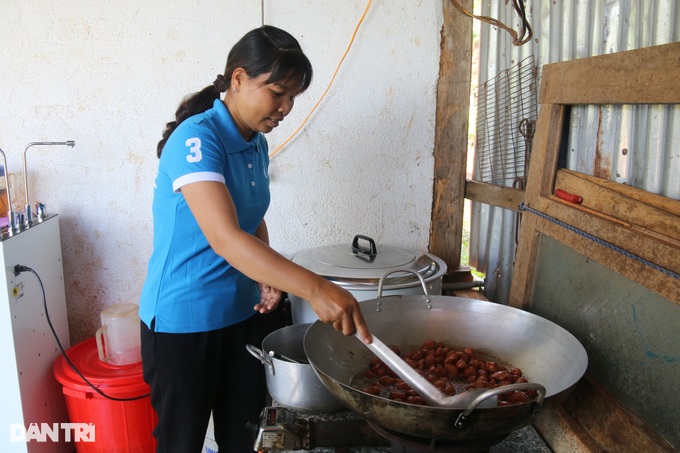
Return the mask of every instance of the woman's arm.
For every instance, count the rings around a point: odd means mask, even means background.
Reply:
[[[274,251],[262,240],[240,229],[234,204],[226,186],[220,182],[204,181],[185,185],[181,189],[187,203],[211,246],[216,253],[224,258],[233,266],[253,280],[295,295],[309,302],[321,321],[332,324],[334,328],[346,335],[357,333],[364,342],[371,342],[371,337],[360,310],[358,302],[349,292],[312,272],[296,264]],[[261,228],[266,229],[266,224],[261,224],[257,234],[262,234]]]
[[[260,302],[254,306],[254,310],[255,310],[262,314],[270,312],[276,309],[282,297],[282,291],[260,282],[256,282],[260,293]],[[268,229],[264,218],[255,232],[255,236],[269,246],[269,240]]]

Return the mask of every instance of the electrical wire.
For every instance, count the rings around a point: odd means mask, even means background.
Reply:
[[[506,31],[512,36],[514,46],[520,46],[530,41],[533,35],[532,29],[526,15],[524,0],[512,0],[512,6],[519,16],[521,21],[520,33],[498,20],[488,16],[481,16],[473,14],[460,4],[458,0],[451,0],[452,4],[458,11],[467,16],[498,27]],[[505,0],[506,5],[509,0]]]
[[[279,152],[284,146],[288,144],[293,137],[301,130],[325,97],[334,81],[338,73],[340,68],[344,61],[352,46],[357,33],[371,5],[372,0],[368,0],[367,5],[354,30],[349,44],[339,62],[327,87],[317,102],[313,107],[297,129],[293,133],[293,134],[274,150],[269,154],[270,158]]]
[[[65,350],[54,328],[49,315],[47,305],[45,289],[40,276],[30,267],[18,264],[14,268],[15,275],[18,275],[23,272],[30,272],[36,277],[40,286],[42,292],[44,313],[49,326],[63,356],[67,362],[83,381],[104,398],[116,401],[133,401],[148,397],[151,395],[150,393],[138,396],[126,398],[119,398],[108,395],[95,386],[80,372],[67,355]]]
[[[529,42],[533,35],[531,26],[527,18],[523,0],[513,0],[513,7],[520,17],[521,21],[521,27],[519,36],[516,31],[498,20],[487,16],[479,16],[472,13],[466,9],[456,0],[451,0],[454,7],[464,14],[468,16],[501,28],[507,31],[513,38],[513,44],[519,46]],[[274,156],[290,142],[304,126],[325,97],[332,85],[343,62],[352,46],[357,33],[373,1],[369,0],[365,9],[360,18],[355,28],[348,46],[340,60],[327,87],[317,102],[310,111],[299,126],[285,141],[269,154],[270,158]],[[262,1],[262,20],[264,24],[264,2]]]

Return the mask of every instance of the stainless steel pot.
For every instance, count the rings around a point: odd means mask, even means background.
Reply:
[[[586,351],[576,338],[564,329],[550,321],[525,311],[494,303],[464,298],[443,296],[391,296],[359,302],[369,329],[387,344],[405,348],[418,346],[429,338],[456,347],[473,347],[482,355],[494,357],[499,362],[521,368],[530,382],[541,384],[547,389],[541,410],[549,410],[561,402],[586,371],[587,363]],[[469,407],[463,410],[415,405],[394,401],[362,392],[351,387],[351,379],[366,367],[373,355],[356,337],[343,335],[318,320],[308,330],[304,339],[304,350],[311,364],[324,384],[337,399],[350,409],[381,427],[400,433],[425,438],[461,441],[502,436],[533,423],[539,406],[535,402],[490,408]]]
[[[382,276],[387,272],[403,268],[411,269],[425,280],[428,294],[441,294],[443,276],[447,269],[446,263],[440,258],[431,254],[384,245],[378,246],[372,238],[357,234],[350,244],[346,243],[310,248],[297,253],[292,258],[293,262],[314,272],[350,291],[358,301],[368,300],[378,296],[378,284]],[[391,273],[390,279],[385,280],[382,295],[412,295],[424,294],[419,278],[408,272]],[[308,302],[289,293],[293,323],[313,323],[319,319]]]
[[[346,408],[329,392],[319,379],[308,362],[304,352],[303,343],[304,335],[311,324],[299,324],[278,329],[270,334],[262,341],[262,350],[252,345],[245,346],[248,352],[265,365],[266,381],[268,391],[273,400],[291,409],[306,413],[324,412],[329,413],[338,411]],[[274,357],[270,356],[269,351],[275,352]],[[287,360],[286,358],[292,359],[298,363]]]

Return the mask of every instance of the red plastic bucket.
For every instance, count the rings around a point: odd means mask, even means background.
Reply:
[[[59,356],[54,363],[53,369],[55,377],[63,387],[70,423],[92,424],[94,428],[94,441],[76,441],[74,444],[78,453],[143,453],[155,451],[156,443],[152,433],[157,421],[157,416],[151,405],[149,396],[129,401],[119,401],[106,398],[98,393],[84,381],[69,364],[63,356]],[[72,347],[66,351],[68,357],[84,377],[105,394],[114,398],[131,398],[150,394],[150,389],[143,379],[141,362],[127,365],[111,365],[99,359],[95,338],[91,338]]]

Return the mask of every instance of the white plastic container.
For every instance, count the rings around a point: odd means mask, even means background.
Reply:
[[[140,322],[138,310],[138,305],[129,303],[113,304],[101,312],[102,326],[96,331],[96,342],[100,360],[115,365],[126,365],[141,362],[140,331]]]

